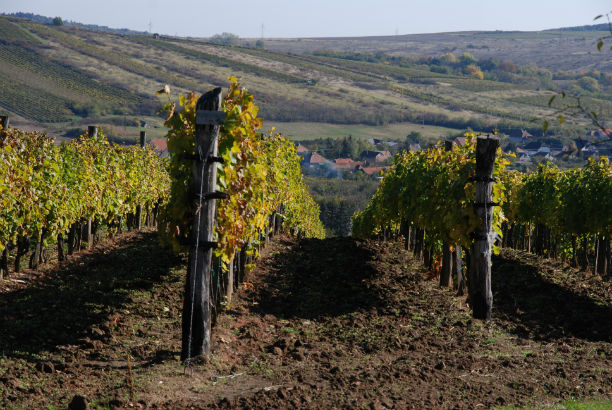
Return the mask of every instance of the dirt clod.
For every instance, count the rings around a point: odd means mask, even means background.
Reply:
[[[88,408],[88,404],[86,398],[80,395],[75,395],[70,402],[69,406],[68,407],[69,410],[85,410]]]

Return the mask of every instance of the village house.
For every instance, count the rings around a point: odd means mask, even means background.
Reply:
[[[167,139],[165,138],[154,138],[150,141],[154,148],[155,152],[157,152],[160,156],[164,158],[169,156],[169,153],[167,145]]]
[[[420,145],[420,144],[416,143],[418,144],[409,144],[409,148],[408,150],[413,153],[419,151],[423,150],[422,149]]]
[[[527,143],[529,139],[533,138],[534,137],[530,133],[523,129],[515,129],[510,132],[509,138],[510,142],[512,142],[522,144]]]
[[[604,139],[608,139],[612,137],[612,129],[604,129],[606,130],[596,129],[598,130],[594,130],[587,132],[586,136],[587,138]]]
[[[308,148],[307,148],[301,144],[298,144],[297,148],[297,152],[299,155],[308,153],[309,152],[310,152]]]
[[[349,158],[338,158],[331,161],[333,162],[336,169],[347,170],[355,170],[358,166],[362,166],[363,162],[359,161],[355,161]]]
[[[392,157],[389,151],[372,151],[368,150],[362,152],[360,157],[366,164],[379,163],[383,162]]]
[[[466,141],[466,137],[458,137],[453,140],[453,144],[460,147],[465,146]]]
[[[303,155],[303,159],[302,164],[303,166],[308,167],[322,166],[330,163],[330,161],[316,152],[312,152],[311,154],[310,152]]]
[[[357,167],[356,172],[362,172],[369,176],[375,177],[380,180],[382,179],[382,174],[390,167],[365,167],[361,165]]]

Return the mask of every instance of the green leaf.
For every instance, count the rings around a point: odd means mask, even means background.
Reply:
[[[549,124],[548,120],[545,120],[543,123],[542,129],[543,133],[546,133],[547,129],[548,131]]]
[[[597,47],[598,51],[601,51],[603,45],[603,41],[604,40],[600,39],[597,44]]]

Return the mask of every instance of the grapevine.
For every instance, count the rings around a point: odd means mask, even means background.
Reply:
[[[221,109],[226,113],[225,123],[220,129],[218,154],[225,162],[218,165],[217,184],[220,190],[230,195],[228,199],[219,200],[216,228],[217,248],[214,253],[227,265],[237,250],[257,244],[261,235],[265,232],[270,216],[277,211],[284,219],[286,227],[298,230],[308,237],[323,238],[324,229],[319,219],[319,207],[310,196],[304,183],[295,146],[288,140],[272,130],[266,134],[258,132],[263,124],[252,94],[242,87],[235,77],[231,77],[229,89],[223,100]],[[189,235],[192,216],[189,201],[192,163],[184,158],[194,154],[195,112],[197,97],[195,93],[179,96],[180,112],[169,96],[169,87],[159,92],[168,95],[168,103],[161,109],[167,113],[165,124],[168,128],[168,148],[171,155],[170,173],[172,180],[171,197],[160,228],[165,237],[176,250],[181,250]]]

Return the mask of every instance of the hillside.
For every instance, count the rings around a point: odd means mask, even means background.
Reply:
[[[381,38],[265,40],[265,49],[235,46],[227,47],[210,44],[202,40],[108,33],[77,28],[48,26],[12,17],[0,17],[0,113],[8,113],[16,126],[44,129],[59,137],[74,128],[80,130],[92,123],[103,125],[111,135],[136,135],[140,126],[147,122],[151,136],[162,136],[161,120],[156,112],[163,102],[154,96],[155,91],[169,83],[174,97],[192,90],[202,92],[214,86],[228,86],[227,76],[237,75],[255,95],[267,127],[275,124],[280,131],[297,139],[354,133],[359,136],[375,135],[384,138],[402,138],[413,130],[435,138],[457,133],[467,127],[486,131],[496,127],[506,132],[525,127],[538,136],[542,118],[552,116],[555,111],[546,105],[552,93],[547,88],[560,87],[581,91],[588,108],[609,117],[611,112],[609,55],[597,52],[592,41],[603,32],[592,31],[582,32],[556,31],[533,33],[455,33]],[[565,126],[552,129],[558,135],[582,135],[589,124],[583,117],[568,117]],[[447,62],[439,55],[452,52],[459,58],[458,62]],[[480,66],[483,73],[472,72],[467,63]],[[464,51],[471,53],[473,60],[460,58]],[[505,66],[491,57],[510,61]],[[579,82],[587,74],[591,80]],[[539,67],[522,65],[535,62]]]

